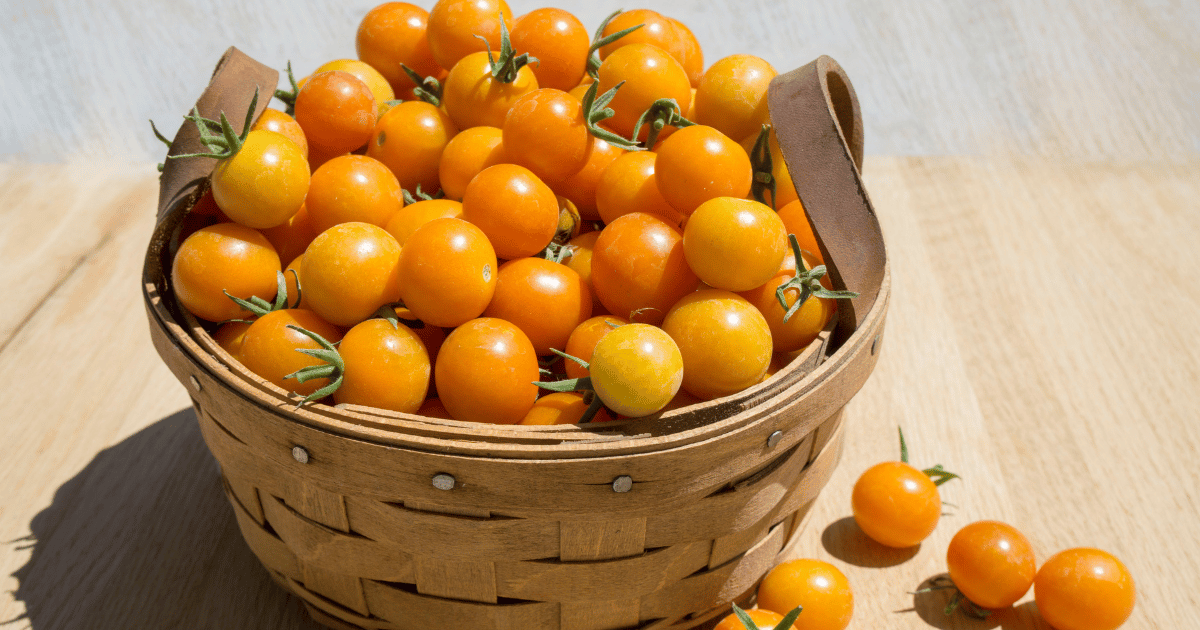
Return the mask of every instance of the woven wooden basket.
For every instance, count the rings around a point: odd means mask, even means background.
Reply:
[[[189,391],[205,440],[222,469],[226,491],[246,542],[279,584],[303,599],[314,618],[334,628],[392,629],[443,628],[600,630],[619,628],[678,629],[710,626],[735,601],[745,601],[797,531],[840,456],[842,408],[866,380],[876,360],[889,294],[888,268],[879,227],[859,176],[863,139],[858,104],[850,83],[834,60],[824,57],[774,80],[768,101],[786,160],[822,245],[835,287],[849,286],[861,296],[840,306],[837,319],[814,344],[772,379],[736,395],[636,421],[598,425],[534,427],[480,425],[356,407],[297,406],[295,397],[260,380],[227,355],[177,302],[166,279],[180,226],[214,165],[208,158],[170,160],[163,174],[157,228],[147,252],[143,281],[153,343],[167,365]],[[256,86],[269,95],[278,74],[232,48],[222,59],[197,107],[204,117],[247,110]],[[170,153],[192,153],[199,148],[194,127],[182,126]]]

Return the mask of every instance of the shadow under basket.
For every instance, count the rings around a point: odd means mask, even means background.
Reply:
[[[859,175],[863,144],[858,104],[847,77],[832,59],[822,57],[773,81],[768,100],[781,147],[820,243],[835,288],[850,287],[861,295],[839,305],[837,319],[790,364],[765,382],[735,395],[633,421],[592,425],[535,427],[482,425],[357,407],[297,406],[297,398],[259,379],[230,357],[176,301],[167,278],[180,225],[214,165],[208,158],[169,159],[162,181],[157,229],[148,248],[143,283],[151,335],[160,356],[191,395],[206,444],[220,464],[229,500],[247,544],[279,584],[302,599],[315,619],[334,628],[412,630],[430,628],[605,630],[625,628],[672,629],[711,627],[735,601],[745,602],[794,537],[840,457],[842,408],[867,380],[878,356],[890,288],[882,236]],[[247,109],[257,87],[270,94],[278,74],[231,48],[222,59],[197,107],[206,118]],[[177,134],[170,154],[193,153],[199,146],[196,131],[185,124]]]

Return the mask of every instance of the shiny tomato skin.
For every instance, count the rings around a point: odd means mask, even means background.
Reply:
[[[663,196],[659,189],[656,176],[656,154],[649,151],[627,152],[614,159],[601,176],[596,187],[595,205],[600,219],[606,223],[611,223],[623,215],[638,212],[654,215],[675,226],[681,225],[684,217]]]
[[[380,116],[390,107],[387,103],[396,99],[394,91],[387,79],[376,69],[365,62],[355,59],[340,59],[324,63],[315,70],[313,74],[335,70],[347,72],[363,82],[371,92],[376,104],[376,116]]]
[[[551,349],[563,350],[573,330],[592,314],[592,299],[588,288],[575,271],[564,265],[540,258],[522,258],[506,262],[500,266],[494,295],[483,316],[503,319],[514,324],[526,334],[538,355],[551,355]]]
[[[502,130],[504,147],[509,160],[527,168],[545,182],[563,180],[581,170],[588,161],[593,148],[594,138],[588,130],[583,115],[581,102],[562,90],[541,88],[518,98],[507,113]]]
[[[1037,568],[1033,549],[1027,538],[1018,530],[1010,525],[995,521],[978,521],[961,528],[952,539],[947,549],[947,567],[954,584],[968,600],[985,609],[997,609],[1009,607],[1026,594],[1033,583]]]
[[[518,424],[525,425],[540,425],[575,424],[579,422],[588,407],[588,402],[583,392],[555,392],[539,398],[531,409]],[[602,407],[591,420],[595,422],[609,421],[613,419],[610,413]]]
[[[691,118],[694,122],[715,128],[732,139],[739,139],[758,134],[762,124],[768,123],[767,89],[771,81],[778,73],[767,61],[752,55],[731,55],[717,61],[706,70],[696,90],[696,106]]]
[[[733,291],[747,291],[765,283],[777,272],[788,250],[788,243],[785,224],[771,208],[757,201],[730,197],[718,197],[702,203],[691,215],[685,227],[683,244],[689,265],[701,280],[713,287]]]
[[[540,377],[537,355],[527,337],[514,325],[503,320],[483,317],[471,320],[459,326],[446,337],[435,370],[435,377],[440,400],[452,416],[457,420],[503,424],[516,424],[526,416],[538,397],[538,387],[534,384]]]
[[[905,548],[917,545],[932,533],[940,518],[942,507],[938,488],[930,478],[919,470],[904,462],[883,462],[870,468],[859,477],[852,491],[852,509],[855,520],[865,534],[880,544],[894,548]]]
[[[699,280],[687,265],[682,243],[682,235],[676,227],[653,215],[642,213],[631,213],[620,217],[606,226],[597,239],[591,261],[592,283],[603,306],[612,314],[634,321],[658,324],[677,301],[698,287]]]
[[[1128,619],[1136,603],[1136,590],[1133,578],[1123,563],[1110,553],[1094,548],[1075,548],[1062,551],[1049,558],[1038,571],[1034,580],[1035,601],[1039,612],[1046,622],[1059,630],[1115,630]]]
[[[592,148],[587,161],[583,167],[563,180],[547,182],[555,192],[573,202],[583,219],[593,221],[601,218],[597,206],[600,181],[610,165],[626,151],[599,138],[593,138]]]
[[[691,86],[686,73],[680,64],[664,50],[651,44],[641,43],[626,45],[618,48],[603,61],[598,71],[599,81],[598,94],[603,94],[624,81],[609,105],[613,109],[615,116],[603,122],[618,134],[627,138],[631,137],[636,121],[655,101],[665,98],[673,99],[682,107],[686,107],[691,98]],[[646,133],[649,129],[643,128],[640,133]]]
[[[657,150],[656,181],[663,196],[680,214],[689,215],[704,202],[717,197],[745,198],[749,195],[753,176],[749,157],[742,147],[714,128],[696,125],[678,130],[663,142]]]
[[[214,341],[235,359],[241,362],[240,353],[241,348],[244,342],[245,333],[249,328],[251,322],[243,320],[224,322],[218,326],[212,334]]]
[[[513,26],[513,15],[505,0],[438,0],[430,10],[426,30],[426,35],[433,58],[443,68],[451,69],[459,61],[470,53],[491,50],[498,53],[501,46],[501,19],[510,33]]]
[[[397,241],[403,247],[409,236],[421,226],[435,219],[442,218],[460,218],[462,213],[462,203],[450,199],[432,199],[420,201],[404,207],[397,212],[384,227]]]
[[[319,345],[309,337],[287,327],[293,325],[316,333],[332,343],[338,342],[341,338],[341,331],[312,312],[304,309],[286,309],[270,312],[256,320],[245,333],[239,359],[247,368],[265,380],[285,390],[306,396],[329,384],[329,379],[316,379],[300,383],[295,379],[284,379],[286,375],[309,366],[324,365],[323,361],[295,350],[300,349],[320,349]]]
[[[260,230],[263,235],[269,240],[279,256],[281,261],[289,261],[302,254],[318,233],[314,228],[308,214],[306,206],[302,204],[298,212],[285,222],[277,226]]]
[[[497,261],[495,252],[485,234],[473,224],[459,218],[438,218],[420,226],[409,237],[402,251],[399,268],[401,296],[406,306],[420,319],[427,324],[444,327],[454,327],[480,316],[493,297],[496,285]]]
[[[585,362],[590,362],[596,346],[600,339],[616,328],[629,323],[627,320],[610,315],[602,315],[589,318],[578,325],[570,334],[566,342],[564,352]],[[566,373],[569,378],[581,378],[589,376],[590,371],[575,361],[566,360],[564,364]]]
[[[795,276],[794,258],[789,253],[779,272],[761,286],[739,293],[762,313],[770,328],[775,353],[787,353],[797,351],[811,343],[826,326],[836,310],[836,301],[810,295],[804,304],[784,323],[783,318],[787,311],[780,305],[776,296],[776,289]],[[784,293],[790,307],[799,298],[800,289],[792,288]],[[811,267],[814,260],[807,261]],[[802,251],[803,256],[809,255]]]
[[[786,229],[789,234],[794,234],[802,251],[808,251],[813,257],[815,264],[820,265],[824,264],[823,256],[802,203],[798,198],[779,208],[778,215],[784,223]],[[825,284],[824,277],[821,284]]]
[[[591,262],[594,246],[600,234],[598,231],[583,232],[569,241],[568,245],[571,250],[571,255],[562,262],[576,272],[587,287],[592,297],[593,315],[599,308],[602,312],[603,307],[600,303],[592,281]]]
[[[661,328],[647,324],[634,323],[618,327],[597,341],[589,368],[594,389],[606,406],[615,413],[628,417],[640,417],[659,412],[674,398],[684,377],[684,367],[678,346]]]
[[[218,162],[211,175],[211,187],[214,201],[230,219],[245,226],[258,229],[281,225],[299,211],[308,189],[310,178],[307,162],[298,146],[291,140],[279,133],[263,130],[249,132],[237,154]]]
[[[559,203],[553,191],[527,168],[513,164],[499,164],[485,169],[468,184],[463,197],[463,218],[480,228],[487,235],[500,259],[511,260],[538,254],[551,242],[559,226]]]
[[[753,609],[745,611],[754,623],[758,630],[773,630],[779,622],[783,620],[783,616],[777,613],[768,610],[758,609]],[[736,614],[732,613],[722,619],[713,630],[745,630],[745,626]]]
[[[353,327],[346,333],[337,349],[345,365],[344,379],[340,387],[332,394],[336,403],[361,405],[414,414],[425,400],[431,377],[431,362],[425,345],[414,331],[403,325],[396,326],[384,319],[375,318],[363,321]]]
[[[362,222],[382,227],[403,207],[404,201],[400,183],[385,164],[369,156],[349,154],[331,159],[318,168],[313,173],[305,205],[313,228],[319,233],[341,223]]]
[[[470,181],[487,167],[508,162],[502,139],[502,130],[496,127],[480,126],[465,129],[453,137],[445,147],[439,163],[439,176],[441,187],[447,198],[461,200]]]
[[[370,10],[361,21],[356,34],[356,52],[358,57],[381,73],[391,86],[397,97],[407,100],[414,98],[411,91],[416,86],[403,70],[401,64],[406,65],[422,77],[433,76],[440,79],[446,73],[433,58],[426,35],[428,13],[425,9],[406,2],[386,2]]]
[[[335,155],[351,151],[364,145],[371,137],[377,118],[377,104],[369,86],[352,74],[342,71],[330,71],[312,75],[297,93],[295,104],[295,118],[303,130],[310,146],[310,159],[313,154]]]
[[[400,292],[398,267],[401,249],[393,237],[382,228],[368,223],[352,222],[337,225],[319,234],[306,251],[302,263],[301,274],[305,305],[330,323],[348,328],[369,317],[382,305],[398,301]]]
[[[197,230],[180,245],[172,263],[171,284],[180,303],[196,317],[215,322],[250,316],[249,312],[244,310],[226,296],[225,292],[245,300],[255,295],[269,302],[273,300],[278,289],[277,272],[280,267],[279,257],[267,239],[256,230],[234,223],[220,223]]]
[[[829,563],[813,559],[797,559],[782,563],[773,568],[763,580],[758,589],[758,606],[784,615],[799,605],[803,608],[793,627],[797,630],[843,630],[849,625],[853,611],[853,592],[845,575],[838,569]]]
[[[443,107],[459,129],[481,126],[503,127],[505,117],[517,99],[540,88],[531,67],[527,65],[518,70],[515,80],[510,83],[499,82],[492,76],[490,60],[498,57],[498,52],[493,51],[491,58],[487,52],[472,53],[464,57],[450,70],[443,87]]]
[[[554,8],[537,8],[517,18],[511,33],[512,47],[519,53],[527,53],[539,60],[532,68],[540,87],[566,91],[576,86],[584,75],[590,43],[589,33],[581,22],[568,11]]]
[[[693,88],[697,87],[704,72],[704,60],[702,48],[697,38],[689,28],[678,20],[668,17],[668,19],[676,29],[680,43],[680,50],[678,54],[672,53],[680,63],[687,73],[691,84]]]
[[[760,382],[769,366],[773,350],[769,327],[760,312],[743,298],[731,292],[715,289],[704,289],[686,295],[671,308],[661,326],[678,345],[683,358],[684,371],[683,388],[697,398],[709,400],[737,393]]]
[[[308,144],[303,131],[295,119],[284,112],[273,108],[267,108],[252,125],[251,130],[265,130],[279,133],[295,143],[307,161],[308,155]]]
[[[392,171],[402,188],[415,195],[418,184],[425,193],[432,195],[440,189],[439,176],[439,166],[444,150],[460,130],[443,110],[422,101],[408,101],[395,106],[380,118],[367,147],[367,155],[383,163]]]
[[[602,34],[606,36],[631,27],[642,25],[638,29],[599,49],[599,55],[602,61],[606,59],[618,49],[625,46],[637,44],[647,44],[656,46],[669,54],[682,64],[682,60],[675,55],[683,50],[679,32],[670,19],[655,11],[648,9],[634,9],[619,14],[607,23]]]

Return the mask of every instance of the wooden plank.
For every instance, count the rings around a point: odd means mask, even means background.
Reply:
[[[419,594],[493,604],[497,602],[498,582],[496,563],[484,560],[448,559],[439,557],[417,556],[415,560],[416,587]]]
[[[559,630],[559,604],[546,602],[491,604],[475,603],[450,600],[422,595],[407,589],[374,581],[368,580],[363,582],[370,610],[376,617],[388,621],[406,630],[435,627],[456,628],[480,628],[488,630],[521,630],[527,628]]]
[[[559,556],[562,561],[574,561],[605,560],[640,555],[646,550],[646,518],[642,517],[635,518],[591,521],[564,520],[561,524],[560,552]]]
[[[707,541],[648,551],[641,556],[616,560],[585,562],[538,562],[496,563],[497,588],[499,595],[516,599],[543,601],[585,601],[635,598],[656,591],[680,580],[707,565],[711,544]]]
[[[616,630],[638,626],[640,602],[637,598],[627,600],[598,600],[583,602],[566,602],[561,605],[561,614],[560,629],[565,630]]]

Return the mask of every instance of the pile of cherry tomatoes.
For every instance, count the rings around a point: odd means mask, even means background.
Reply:
[[[303,397],[471,421],[499,423],[562,423],[643,415],[739,392],[762,381],[813,340],[830,319],[837,295],[821,285],[822,257],[769,125],[765,91],[776,70],[757,56],[733,55],[704,68],[701,47],[687,26],[649,9],[615,13],[592,36],[565,10],[545,8],[514,18],[503,0],[440,0],[429,10],[394,1],[370,10],[356,32],[357,58],[330,61],[290,85],[274,94],[285,104],[254,119],[229,111],[216,121],[190,115],[216,164],[208,191],[190,212],[189,233],[174,258],[171,280],[178,299],[194,316],[216,325],[213,335],[230,354],[263,379]]]

